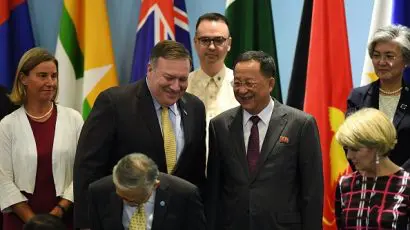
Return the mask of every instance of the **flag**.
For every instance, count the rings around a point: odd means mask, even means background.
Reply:
[[[293,66],[289,87],[287,101],[287,105],[298,109],[303,110],[305,92],[306,80],[307,65],[309,54],[310,33],[311,27],[311,20],[312,14],[313,0],[305,0],[304,3],[300,25],[299,30],[297,43],[294,57]]]
[[[304,110],[314,116],[317,121],[320,137],[323,164],[324,182],[324,191],[323,230],[336,229],[336,225],[334,212],[335,192],[336,187],[339,177],[349,171],[349,165],[342,147],[335,140],[334,135],[344,120],[345,118],[344,114],[347,108],[346,100],[352,87],[351,69],[345,13],[344,4],[344,0],[314,0],[313,6],[309,53],[307,72],[305,100],[304,105]]]
[[[185,0],[144,0],[141,5],[136,37],[136,43],[134,51],[134,57],[130,82],[133,82],[143,78],[145,78],[150,54],[151,50],[157,42],[164,40],[175,40],[183,44],[188,51],[192,54],[191,43],[189,33],[187,10],[186,9]]]
[[[375,0],[374,3],[370,28],[368,38],[368,44],[372,38],[375,31],[381,27],[385,26],[391,23],[392,0]],[[365,59],[361,79],[360,85],[366,85],[378,79],[374,72],[373,65],[370,56],[366,47],[365,55]]]
[[[107,12],[105,0],[84,1],[70,0],[64,0],[56,51],[56,57],[59,61],[59,102],[63,105],[74,108],[82,112],[84,119],[87,117],[99,93],[110,87],[118,85],[116,70],[113,53]]]
[[[6,87],[10,90],[12,87],[18,64],[21,57],[25,52],[35,46],[30,19],[27,1],[23,0],[0,0],[0,84]]]
[[[410,28],[410,1],[406,0],[395,0],[393,1],[392,12],[392,19],[391,19],[393,24],[400,24]],[[404,80],[408,83],[410,83],[410,68],[406,68],[403,76]]]
[[[272,92],[272,96],[276,98],[278,101],[282,102],[282,98],[280,85],[279,68],[277,56],[274,29],[274,25],[272,15],[271,0],[226,0],[226,9],[225,14],[229,22],[232,41],[231,49],[226,58],[225,62],[228,67],[232,68],[234,60],[243,52],[251,50],[259,50],[267,53],[274,57],[277,71],[277,76],[275,76],[275,86]]]

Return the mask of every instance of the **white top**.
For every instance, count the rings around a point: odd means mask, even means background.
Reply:
[[[233,71],[225,66],[214,76],[208,76],[202,69],[198,69],[190,73],[188,79],[188,87],[186,91],[196,96],[201,99],[205,106],[206,112],[206,154],[208,157],[208,142],[209,138],[208,129],[210,120],[221,113],[232,108],[239,106],[238,102],[235,98],[233,88],[231,84],[234,78]]]
[[[268,105],[258,114],[253,115],[249,113],[245,110],[243,110],[243,127],[244,137],[245,149],[247,152],[248,146],[248,142],[251,130],[253,123],[250,119],[252,116],[257,116],[261,119],[258,123],[259,137],[259,150],[261,151],[262,146],[267,132],[274,107],[274,101],[271,99]]]
[[[28,119],[23,106],[2,119],[0,123],[0,205],[2,212],[11,212],[11,205],[21,202],[28,200],[20,191],[23,191],[31,194],[34,192],[37,168],[37,149],[33,133]],[[73,167],[77,144],[83,123],[82,116],[76,111],[70,108],[57,105],[57,116],[52,154],[52,170],[56,193],[56,195],[73,202]]]
[[[145,214],[146,220],[146,230],[151,230],[154,216],[155,199],[156,191],[154,190],[149,199],[144,205]],[[124,227],[124,229],[128,229],[129,227],[129,223],[130,221],[132,216],[136,210],[136,207],[130,206],[124,202],[123,201],[123,206],[122,223]]]
[[[398,104],[400,99],[401,94],[395,95],[384,95],[380,94],[379,97],[379,110],[386,114],[390,121],[393,121],[394,115],[397,109]]]
[[[202,69],[198,69],[190,73],[188,79],[188,87],[186,91],[200,98],[203,102],[205,104],[207,120],[207,124],[209,123],[210,119],[227,110],[235,107],[240,105],[235,98],[232,85],[231,84],[234,78],[233,71],[225,66],[214,76],[208,76]]]

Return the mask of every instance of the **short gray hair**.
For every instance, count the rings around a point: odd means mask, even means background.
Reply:
[[[387,42],[391,41],[397,43],[400,47],[404,62],[407,64],[410,64],[410,30],[408,27],[401,25],[389,25],[384,27],[379,28],[374,34],[368,46],[368,52],[370,57],[372,57],[376,45],[380,42]]]
[[[123,190],[127,190],[139,188],[149,189],[150,187],[154,185],[159,175],[159,171],[157,166],[154,161],[145,155],[140,153],[134,153],[127,155],[120,160],[114,167],[113,172],[113,181],[116,187]]]

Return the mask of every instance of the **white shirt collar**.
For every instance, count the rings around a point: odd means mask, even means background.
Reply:
[[[269,104],[258,114],[253,115],[243,109],[243,124],[245,125],[249,120],[252,116],[258,116],[265,125],[269,125],[269,123],[274,107],[274,102],[272,98],[271,97]]]

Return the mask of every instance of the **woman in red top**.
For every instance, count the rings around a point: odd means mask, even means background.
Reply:
[[[49,213],[63,219],[68,227],[72,226],[72,207],[73,202],[72,181],[72,170],[77,142],[83,122],[81,115],[77,111],[55,104],[58,87],[58,61],[44,49],[34,48],[25,53],[20,61],[10,98],[13,102],[21,107],[0,121],[0,206],[4,216],[3,229],[21,229],[25,223],[37,214]]]

